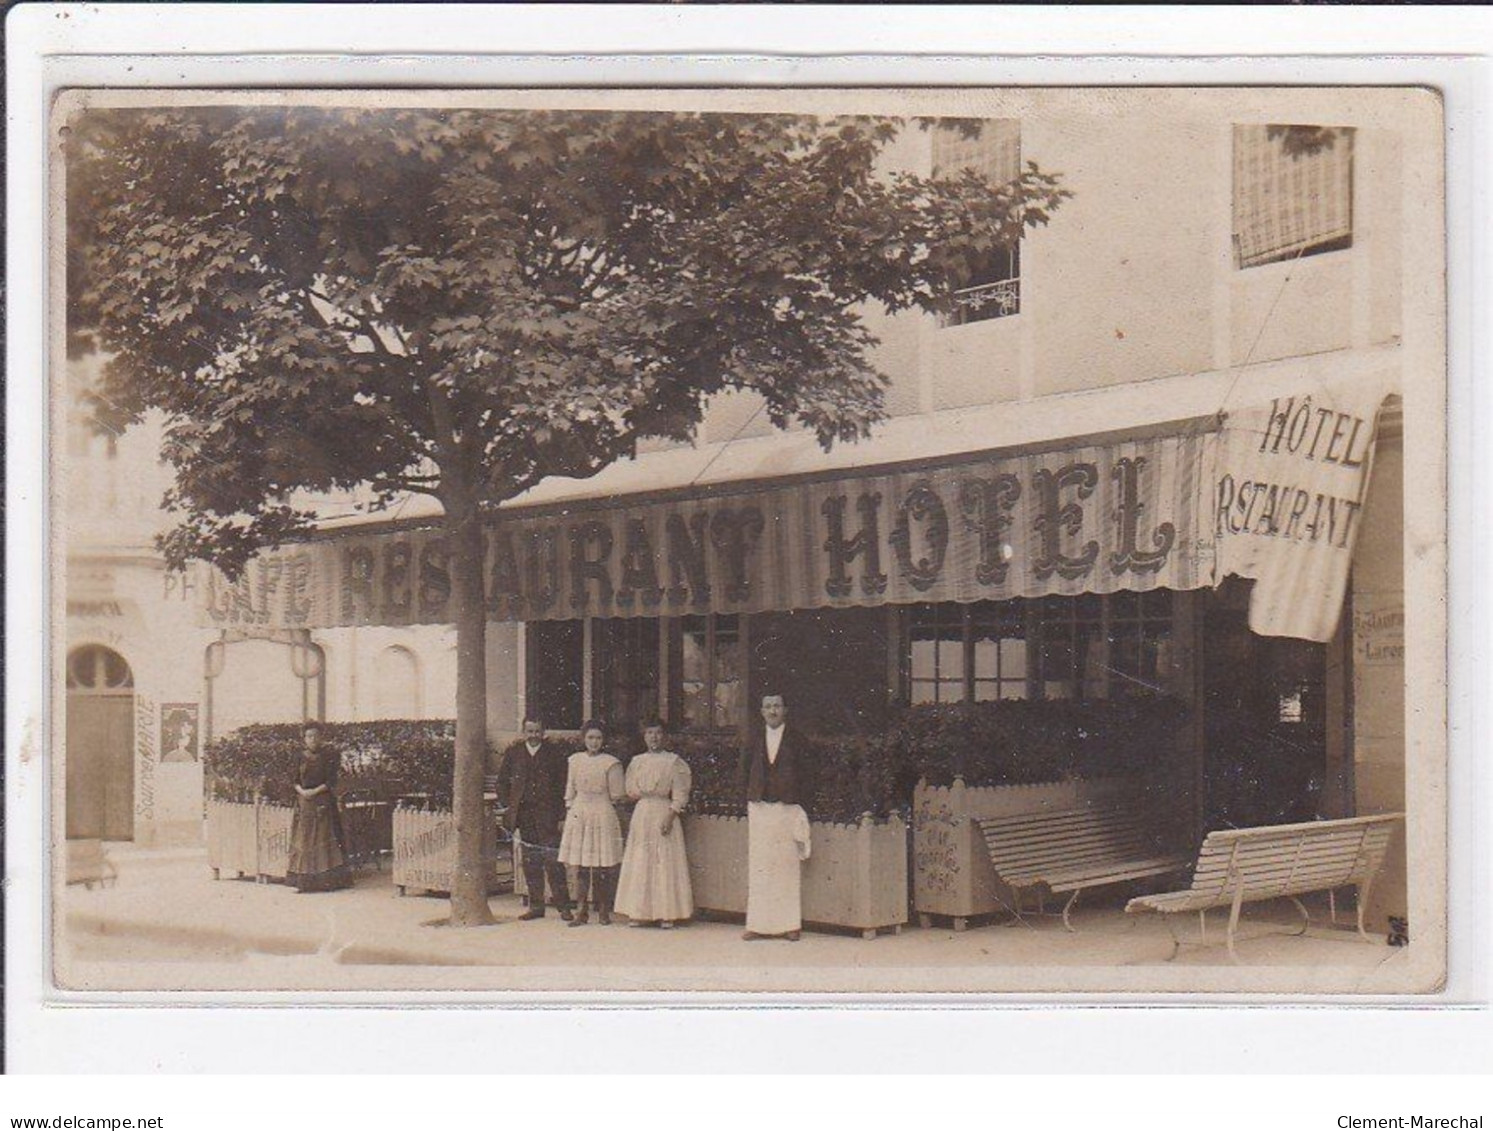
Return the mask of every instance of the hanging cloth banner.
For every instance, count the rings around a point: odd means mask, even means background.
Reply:
[[[797,482],[745,492],[716,491],[670,501],[610,500],[586,507],[514,509],[495,520],[486,533],[485,575],[489,619],[499,621],[724,613],[1069,595],[1158,588],[1189,589],[1214,583],[1212,561],[1202,556],[1210,519],[1206,475],[1217,424],[1211,419],[1181,431],[1064,448],[994,454],[934,468]],[[211,572],[206,583],[208,623],[223,627],[297,628],[453,622],[450,562],[438,528],[328,536],[260,555],[235,584]]]
[[[512,621],[778,611],[923,602],[955,602],[1216,586],[1227,575],[1256,579],[1249,622],[1256,633],[1326,641],[1336,629],[1367,489],[1379,410],[1388,381],[1362,381],[1339,388],[1318,386],[1225,413],[1222,431],[1213,417],[1104,442],[991,453],[940,466],[664,498],[603,499],[567,507],[511,508],[492,521],[485,535],[484,577],[489,620]],[[453,623],[450,561],[439,528],[339,533],[261,554],[234,584],[209,569],[204,585],[206,624],[255,630]]]
[[[1255,580],[1249,611],[1249,626],[1256,634],[1326,642],[1332,638],[1341,615],[1354,549],[1363,518],[1381,406],[1390,390],[1387,380],[1367,379],[1335,386],[1322,386],[1274,399],[1267,405],[1229,412],[1218,442],[1213,504],[1216,566],[1219,579],[1231,574]]]

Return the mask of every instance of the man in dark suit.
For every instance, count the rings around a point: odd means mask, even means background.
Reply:
[[[762,697],[763,730],[753,736],[743,753],[740,768],[748,809],[748,892],[745,940],[778,937],[798,941],[801,928],[801,863],[809,854],[809,824],[805,808],[813,798],[811,756],[803,737],[786,723],[787,707],[781,694],[767,694]]]
[[[564,921],[573,918],[565,867],[558,859],[559,844],[565,818],[564,798],[567,773],[567,753],[557,744],[546,741],[543,722],[535,717],[523,720],[524,738],[510,746],[504,753],[497,775],[496,794],[505,807],[504,826],[520,840],[524,875],[530,904],[520,920],[536,920],[545,915],[545,881],[548,876],[552,899]]]

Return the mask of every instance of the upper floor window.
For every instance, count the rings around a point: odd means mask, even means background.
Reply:
[[[1280,124],[1234,126],[1233,235],[1237,267],[1244,268],[1352,247],[1353,230],[1352,203],[1353,129]]]
[[[973,169],[995,185],[1004,185],[1020,177],[1021,163],[1020,121],[1013,120],[962,120],[941,119],[933,129],[933,176],[953,176]],[[983,254],[968,285],[955,293],[955,308],[944,317],[943,325],[958,325],[1020,313],[1020,245],[1018,241],[991,249]]]

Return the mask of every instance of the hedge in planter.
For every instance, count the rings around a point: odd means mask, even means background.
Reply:
[[[322,743],[340,751],[340,788],[373,788],[387,794],[422,794],[433,808],[450,808],[454,759],[454,723],[448,720],[385,720],[355,723],[317,723]],[[204,756],[213,798],[245,802],[259,797],[279,804],[293,804],[293,783],[302,752],[304,723],[247,725],[208,743]]]
[[[900,770],[893,751],[881,736],[810,737],[813,766],[814,795],[805,808],[812,821],[835,823],[856,823],[864,816],[882,820],[904,810],[910,797],[912,784]],[[685,738],[676,743],[674,750],[690,764],[692,779],[691,811],[703,814],[739,817],[747,811],[739,771],[741,747],[731,738]]]
[[[971,786],[1014,785],[1100,777],[1140,777],[1150,770],[1188,712],[1185,703],[1172,697],[1147,695],[1105,700],[1010,700],[976,703],[915,705],[903,711],[886,738],[889,759],[906,773],[934,785],[949,785],[958,777]]]

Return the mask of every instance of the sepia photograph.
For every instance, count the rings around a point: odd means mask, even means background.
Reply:
[[[1447,978],[1446,311],[1442,100],[1428,88],[1175,86],[648,90],[63,90],[51,110],[51,980],[64,995],[141,991],[595,994],[1161,994],[1433,995]]]

